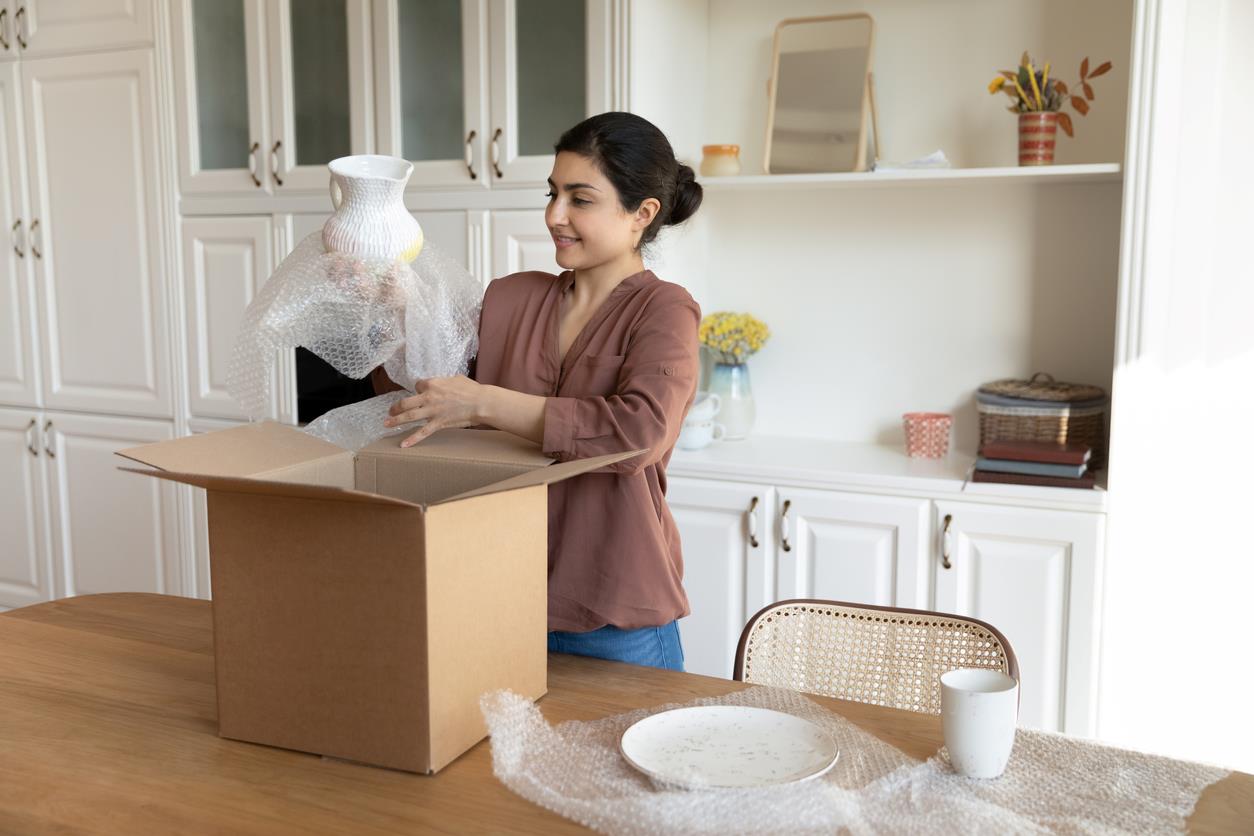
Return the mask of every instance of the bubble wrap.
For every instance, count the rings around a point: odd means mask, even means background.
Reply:
[[[829,834],[844,828],[852,834],[1012,833],[1143,834],[1180,832],[1202,789],[1228,774],[1225,770],[1113,748],[1056,734],[1019,730],[1007,773],[993,782],[968,779],[953,773],[944,750],[924,763],[915,760],[796,692],[759,686],[724,696],[692,701],[683,705],[741,705],[784,711],[817,723],[834,737],[841,754],[833,770],[819,779],[779,788],[697,791],[658,787],[623,761],[617,747],[622,732],[636,721],[681,704],[669,704],[588,722],[575,721],[549,726],[533,702],[505,690],[485,695],[480,703],[490,732],[494,773],[508,788],[538,805],[606,834],[756,834],[760,833]]]
[[[465,374],[477,348],[477,324],[483,289],[476,278],[429,243],[415,261],[365,260],[325,250],[320,230],[304,238],[276,269],[244,313],[228,374],[228,391],[250,418],[257,419],[268,413],[273,365],[279,351],[303,346],[349,377],[361,379],[381,364],[392,380],[412,391],[417,379]],[[378,410],[369,400],[359,410],[348,406],[320,425],[325,434],[361,438],[361,423]],[[381,423],[370,440],[384,435]]]

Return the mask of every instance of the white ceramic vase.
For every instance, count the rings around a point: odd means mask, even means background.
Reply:
[[[411,262],[419,255],[424,243],[424,235],[420,225],[404,206],[403,193],[414,165],[405,160],[381,155],[353,155],[332,160],[328,166],[331,173],[330,190],[335,213],[323,226],[323,243],[327,250],[366,259],[381,259]]]

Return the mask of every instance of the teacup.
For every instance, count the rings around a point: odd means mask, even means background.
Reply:
[[[722,439],[725,434],[725,427],[721,424],[710,420],[700,421],[694,421],[690,419],[684,421],[682,428],[676,443],[681,449],[690,450],[696,450],[706,447],[714,441]]]
[[[696,397],[684,420],[696,422],[704,422],[713,420],[721,408],[721,399],[718,394],[707,392],[699,392]]]
[[[986,779],[998,777],[1004,772],[1014,743],[1018,705],[1018,681],[1000,671],[967,668],[948,671],[940,677],[943,733],[950,760],[956,772],[969,777]]]

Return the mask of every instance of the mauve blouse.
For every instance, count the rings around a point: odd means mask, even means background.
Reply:
[[[522,272],[491,281],[484,298],[479,331],[479,352],[471,375],[480,382],[545,397],[543,452],[561,461],[640,448],[648,453],[549,486],[548,629],[582,632],[608,625],[628,629],[665,624],[690,612],[682,584],[683,566],[679,534],[665,499],[666,469],[685,414],[695,396],[699,367],[698,328],[701,310],[686,290],[645,270],[622,281],[573,340],[564,361],[558,356],[561,300],[574,287],[574,273]]]

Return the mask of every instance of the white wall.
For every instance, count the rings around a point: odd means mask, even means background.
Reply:
[[[1129,184],[1130,244],[1121,271],[1124,327],[1119,335],[1112,440],[1111,501],[1098,733],[1112,741],[1254,771],[1254,723],[1250,718],[1254,629],[1249,617],[1254,586],[1254,539],[1250,525],[1254,448],[1247,436],[1254,409],[1254,272],[1248,246],[1254,225],[1254,171],[1249,148],[1254,122],[1244,91],[1254,73],[1254,5],[1246,0],[1150,0],[1146,49],[1156,48],[1157,72],[1142,85],[1153,106],[1152,122],[1141,109],[1132,116],[1144,124],[1144,143],[1131,149],[1146,175]],[[1157,41],[1151,25],[1161,5]]]

